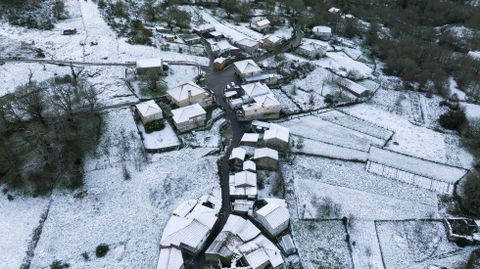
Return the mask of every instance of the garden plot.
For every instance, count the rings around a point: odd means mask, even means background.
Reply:
[[[323,97],[319,94],[313,91],[308,91],[297,88],[292,84],[282,87],[282,92],[292,100],[302,111],[306,111],[317,110],[326,107]]]
[[[280,102],[282,110],[282,112],[288,115],[300,112],[300,108],[281,90],[274,90],[272,91],[276,99]]]
[[[376,227],[386,269],[407,268],[416,268],[421,269],[426,268],[431,265],[444,266],[448,268],[464,268],[465,264],[468,259],[465,251],[447,240],[445,229],[441,221],[385,221],[376,222]]]
[[[173,65],[169,66],[168,74],[165,78],[165,81],[168,89],[172,88],[180,84],[182,84],[188,82],[194,82],[196,77],[201,71],[200,67],[196,66],[180,65]]]
[[[310,139],[306,139],[293,135],[292,134],[291,140],[295,146],[291,148],[292,152],[297,153],[316,156],[331,158],[350,161],[357,161],[366,162],[368,158],[368,153],[363,151],[352,149],[347,148],[314,140]]]
[[[332,217],[330,216],[325,216],[325,199],[333,203],[329,206],[335,205],[337,210],[335,217],[352,216],[356,219],[365,220],[392,219],[426,218],[436,214],[437,209],[437,205],[427,205],[405,199],[399,199],[366,191],[361,191],[343,187],[323,183],[299,178],[295,180],[295,192],[298,199],[299,207],[301,207],[300,217],[307,219],[318,219]]]
[[[409,172],[413,174],[418,175],[443,182],[453,184],[465,175],[467,171],[466,169],[451,166],[426,160],[413,157],[388,150],[381,149],[373,146],[370,150],[369,159],[370,161],[390,167],[396,168],[403,171]]]
[[[24,259],[27,255],[26,252],[32,239],[34,230],[38,227],[41,216],[45,211],[49,202],[49,198],[42,198],[22,197],[21,194],[18,195],[12,194],[14,198],[11,202],[7,199],[7,195],[0,194],[0,230],[2,235],[0,242],[0,268],[20,268]],[[2,189],[7,186],[1,186]]]
[[[164,225],[168,220],[173,209],[180,203],[188,199],[196,199],[217,189],[219,180],[216,169],[216,157],[204,157],[211,149],[185,149],[178,151],[155,155],[152,162],[137,171],[131,163],[127,163],[131,179],[127,181],[121,167],[116,167],[88,172],[85,176],[85,186],[75,195],[59,192],[54,194],[49,216],[44,225],[42,235],[38,243],[32,263],[32,268],[46,268],[55,260],[61,260],[70,264],[70,268],[152,268],[156,267],[159,251],[159,243]],[[102,243],[109,244],[110,250],[104,258],[95,258],[95,248]],[[89,258],[88,262],[82,255],[85,251]]]
[[[371,122],[378,123],[386,128],[395,132],[391,140],[387,145],[386,148],[394,151],[421,158],[433,161],[466,168],[470,168],[473,158],[468,152],[457,144],[458,151],[449,150],[453,147],[451,138],[446,145],[445,139],[449,136],[430,129],[412,124],[409,120],[402,117],[367,104],[359,104],[342,110],[353,116],[361,118]]]
[[[385,141],[389,140],[394,132],[385,128],[375,124],[359,118],[353,116],[337,110],[332,110],[327,112],[319,114],[318,115],[320,118],[334,123],[339,125],[371,136],[376,137]]]
[[[330,69],[337,74],[342,76],[346,76],[348,75],[352,76],[356,79],[362,79],[373,78],[372,74],[373,70],[365,64],[361,62],[356,61],[349,57],[346,53],[342,52],[327,52],[327,56],[313,62],[321,67]]]
[[[210,129],[206,130],[199,130],[185,133],[180,135],[181,140],[182,140],[184,145],[189,146],[194,148],[199,147],[217,148],[217,149],[221,147],[222,140],[221,133],[221,129],[226,123],[225,118],[221,118],[215,121],[214,121]]]
[[[334,220],[324,221],[310,221],[294,220],[291,224],[292,233],[304,268],[309,269],[327,268],[332,269],[342,269],[353,268],[352,260],[346,239],[346,233],[345,228],[341,221]]]
[[[356,131],[352,129],[344,127],[326,120],[321,119],[320,116],[309,115],[303,117],[291,119],[280,124],[289,128],[291,133],[297,136],[343,147],[367,152],[371,145],[383,146],[385,141],[376,137]]]
[[[436,207],[438,203],[437,196],[434,192],[395,180],[389,179],[369,172],[365,170],[365,164],[361,163],[349,162],[324,158],[297,155],[293,160],[291,164],[287,164],[282,165],[283,173],[285,182],[295,182],[298,180],[307,180],[330,185],[338,187],[340,189],[345,189],[345,193],[348,191],[363,193],[364,197],[371,197],[371,199],[379,197],[387,197],[394,201],[407,201],[422,208],[431,208]],[[375,204],[380,208],[384,205],[381,204]],[[331,198],[337,194],[334,192]],[[374,212],[377,209],[371,208]],[[299,203],[298,208],[302,207]]]
[[[350,239],[352,243],[352,255],[355,267],[359,269],[365,268],[374,269],[384,269],[382,258],[378,242],[376,235],[375,222],[373,221],[366,221],[354,219],[351,223],[349,229]]]
[[[142,134],[143,140],[144,149],[151,152],[160,151],[160,152],[165,151],[172,150],[179,147],[181,143],[171,125],[167,120],[164,120],[164,124],[165,126],[162,130],[156,131],[150,133],[146,133],[143,123],[139,122],[137,124],[138,129]]]

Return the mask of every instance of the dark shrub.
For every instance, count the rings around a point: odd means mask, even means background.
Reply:
[[[109,250],[109,246],[106,244],[101,244],[96,247],[96,252],[95,252],[97,257],[103,257],[107,254]]]
[[[155,131],[159,131],[164,129],[165,127],[164,121],[162,120],[157,120],[147,123],[144,125],[146,133],[151,133]]]
[[[465,123],[466,119],[464,111],[460,110],[452,110],[440,116],[439,121],[440,125],[445,128],[447,129],[454,130],[459,130],[461,126]]]

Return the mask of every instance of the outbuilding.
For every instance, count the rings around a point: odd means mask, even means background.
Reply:
[[[136,72],[138,75],[142,75],[148,72],[154,72],[160,74],[164,71],[163,66],[163,62],[161,58],[150,58],[148,59],[138,59],[136,62]]]
[[[246,154],[246,150],[240,147],[235,147],[237,148],[233,148],[229,158],[230,163],[234,164],[232,165],[240,166],[242,165],[245,159]]]
[[[288,128],[282,126],[277,124],[271,124],[269,129],[264,133],[264,140],[267,146],[279,150],[285,150],[289,148],[289,137],[290,133]]]
[[[254,146],[258,143],[259,139],[259,134],[255,133],[244,133],[244,134],[241,139],[240,143],[243,145]]]
[[[290,219],[290,215],[288,210],[286,204],[285,200],[281,199],[273,198],[267,198],[263,200],[267,203],[264,206],[258,209],[254,213],[254,218],[267,230],[269,234],[273,236],[277,236],[284,231],[288,229]]]
[[[241,171],[229,176],[230,196],[234,199],[256,199],[258,191],[257,188],[257,174],[249,171]]]
[[[206,111],[198,104],[194,104],[187,106],[181,107],[177,109],[172,110],[173,118],[176,127],[180,132],[184,132],[204,126],[206,121]]]
[[[243,163],[243,170],[245,171],[256,172],[256,166],[255,162],[251,161],[252,160],[248,160]]]
[[[278,166],[278,162],[279,158],[278,151],[268,148],[256,148],[254,154],[254,159],[256,163],[258,169],[272,170],[276,170]]]
[[[140,103],[135,106],[136,108],[137,113],[141,120],[143,124],[146,124],[150,122],[158,120],[163,119],[163,113],[161,109],[158,105],[154,100],[150,100],[145,102]]]
[[[260,45],[261,44],[257,41],[249,38],[243,38],[235,43],[236,46],[248,53],[252,54],[259,49]]]
[[[310,42],[306,42],[302,44],[298,47],[297,51],[299,54],[311,59],[319,58],[324,56],[326,54],[327,50],[327,46],[311,41]]]
[[[315,37],[320,39],[326,41],[330,40],[332,36],[332,30],[330,27],[326,26],[316,26],[312,28],[312,31]]]
[[[201,42],[201,39],[199,35],[195,34],[185,34],[187,35],[182,35],[181,37],[184,42],[189,45],[197,44]]]
[[[251,28],[255,30],[260,32],[264,32],[268,30],[271,26],[271,25],[270,21],[266,18],[254,17],[251,22],[250,25]]]

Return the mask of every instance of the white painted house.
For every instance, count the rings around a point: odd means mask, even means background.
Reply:
[[[137,113],[143,123],[144,124],[157,120],[163,119],[163,113],[161,109],[158,105],[154,100],[148,100],[150,101],[143,102],[136,105],[135,105]]]
[[[265,198],[266,205],[262,207],[254,212],[254,218],[273,236],[277,236],[288,228],[290,217],[285,200],[281,199],[273,198]]]
[[[255,30],[260,32],[264,32],[270,29],[271,25],[271,22],[266,18],[264,18],[254,17],[251,22],[250,25],[251,28]]]
[[[327,50],[327,46],[312,41],[308,41],[303,43],[297,48],[297,52],[301,55],[311,59],[323,57],[325,55],[326,55]]]
[[[186,82],[168,90],[167,93],[167,98],[178,106],[181,107],[194,104],[199,104],[203,107],[208,107],[212,105],[213,99],[210,93],[195,83],[193,82]]]
[[[252,103],[243,105],[237,116],[242,120],[267,119],[275,119],[279,118],[281,109],[281,105],[279,101],[275,97],[272,93],[262,95],[253,97],[254,102]]]
[[[183,132],[201,127],[205,125],[206,119],[206,111],[198,104],[194,104],[187,106],[181,107],[177,109],[172,110],[173,118],[176,128],[181,132]]]
[[[312,29],[313,34],[315,37],[320,39],[326,41],[330,40],[332,36],[332,31],[331,27],[325,26],[314,26]]]
[[[254,76],[259,74],[263,71],[262,70],[253,60],[249,59],[240,61],[234,63],[235,70],[238,75],[242,78],[245,78]]]
[[[150,58],[146,59],[138,59],[136,62],[136,72],[138,75],[142,75],[148,72],[154,72],[159,73],[163,72],[163,62],[161,58]]]
[[[256,199],[258,191],[257,188],[257,177],[256,173],[248,171],[241,171],[229,176],[230,196],[235,199],[239,198],[242,199]]]

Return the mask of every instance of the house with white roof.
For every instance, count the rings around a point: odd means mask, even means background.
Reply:
[[[240,61],[234,63],[234,67],[236,72],[241,78],[245,78],[253,76],[260,74],[262,70],[253,60],[249,59]]]
[[[154,72],[159,74],[163,72],[163,62],[161,58],[149,58],[147,59],[138,59],[136,62],[136,72],[138,75],[142,75],[147,73],[148,72]]]
[[[205,253],[207,260],[218,262],[219,260],[226,264],[232,264],[231,268],[248,268],[252,269],[275,268],[284,268],[285,264],[281,251],[267,238],[261,234],[259,229],[248,220],[236,215],[231,214],[228,219],[223,229]],[[237,262],[240,257],[242,264]]]
[[[308,41],[303,43],[297,48],[297,52],[301,55],[311,59],[323,57],[325,55],[326,55],[327,50],[327,46],[312,41]]]
[[[181,107],[194,104],[198,104],[204,107],[208,107],[212,105],[213,99],[210,93],[195,83],[193,82],[187,82],[176,86],[172,88],[167,91],[167,98],[178,106]]]
[[[265,84],[260,82],[254,82],[256,83],[252,83],[241,85],[241,88],[246,96],[254,98],[252,97],[255,97],[271,93],[271,91],[269,87]]]
[[[263,200],[267,203],[264,206],[258,209],[254,213],[254,217],[272,236],[276,236],[288,229],[290,219],[290,215],[285,200],[281,199],[273,198],[266,198]]]
[[[277,169],[278,165],[279,155],[278,156],[278,151],[268,148],[256,148],[254,154],[254,159],[258,169],[273,170]]]
[[[206,119],[206,111],[198,104],[194,104],[192,105],[186,106],[175,109],[171,111],[173,115],[173,120],[177,129],[181,132],[183,132],[201,127],[205,125]]]
[[[272,35],[268,35],[261,39],[261,47],[265,48],[269,48],[280,45],[281,43],[285,41],[285,37],[279,35],[273,34]]]
[[[289,145],[289,136],[290,134],[289,129],[280,125],[272,123],[269,129],[265,131],[263,138],[267,146],[279,150],[284,150],[288,149]]]
[[[357,97],[362,97],[368,94],[369,90],[365,87],[349,79],[345,78],[341,78],[341,79],[337,81],[337,85],[342,88],[346,90],[351,93]]]
[[[331,27],[325,26],[314,26],[312,29],[313,34],[315,37],[320,39],[326,41],[330,40],[332,36],[332,31]]]
[[[251,28],[255,30],[260,32],[264,32],[268,30],[271,26],[271,22],[266,18],[264,18],[254,17],[251,22],[250,25]]]
[[[135,104],[136,111],[142,122],[144,124],[154,121],[158,120],[163,119],[163,113],[161,109],[158,105],[154,100],[148,100],[150,101],[143,102],[136,105]]]
[[[227,52],[234,53],[238,52],[239,50],[240,49],[232,45],[226,40],[214,41],[212,40],[208,42],[210,46],[210,48],[213,54],[217,55],[221,55],[227,53]]]
[[[255,133],[244,133],[244,134],[241,139],[240,144],[252,146],[254,146],[258,143],[259,139],[259,134]]]
[[[189,200],[185,201],[176,208],[165,226],[160,243],[161,248],[176,248],[196,254],[203,248],[207,238],[218,219],[217,215],[218,215],[221,205],[221,200],[210,195],[206,195],[197,200]]]
[[[272,93],[262,95],[253,97],[253,103],[246,104],[242,106],[240,111],[236,115],[242,120],[265,119],[275,119],[279,118],[281,109],[281,105],[279,101],[275,97]]]
[[[249,171],[241,171],[229,176],[230,196],[234,199],[256,199],[258,191],[257,188],[257,174]]]
[[[246,52],[251,54],[255,52],[259,49],[260,45],[260,42],[257,41],[249,38],[244,38],[240,40],[235,42],[235,45]]]
[[[184,262],[181,250],[175,247],[170,247],[166,248],[161,248],[159,258],[157,264],[157,269],[184,269]]]
[[[237,148],[233,148],[229,158],[230,163],[234,164],[232,165],[240,166],[244,162],[246,154],[246,150],[240,147],[235,147]]]
[[[243,163],[243,170],[245,171],[256,172],[256,166],[255,162],[251,161],[252,160],[248,160]]]

